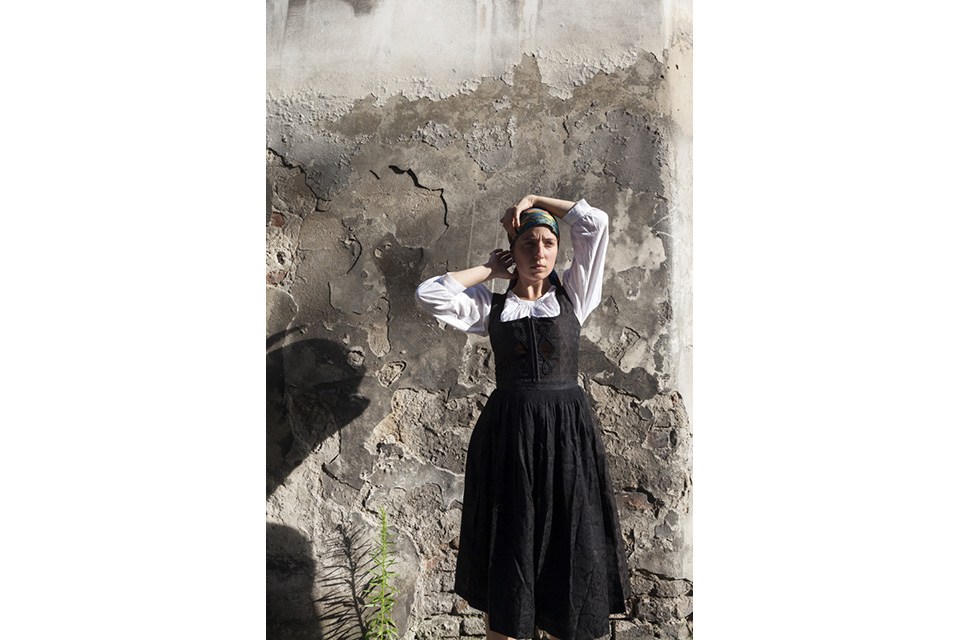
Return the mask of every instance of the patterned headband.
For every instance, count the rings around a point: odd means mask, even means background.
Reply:
[[[508,234],[511,249],[519,236],[529,229],[538,226],[545,226],[549,228],[559,240],[559,228],[556,219],[549,213],[543,209],[535,208],[531,208],[524,211],[520,214],[520,223],[519,230],[514,234]]]

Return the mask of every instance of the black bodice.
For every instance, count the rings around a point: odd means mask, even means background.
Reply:
[[[489,333],[495,359],[497,387],[501,388],[517,386],[565,387],[577,385],[580,325],[564,288],[557,287],[556,297],[561,309],[559,316],[546,318],[530,317],[503,322],[500,318],[507,294],[494,294],[492,300]]]

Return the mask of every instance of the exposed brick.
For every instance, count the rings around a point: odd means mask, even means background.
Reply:
[[[657,584],[653,592],[655,596],[664,597],[674,597],[687,594],[692,590],[692,583],[685,580],[660,580]]]
[[[485,623],[482,617],[471,616],[469,617],[463,618],[461,632],[463,635],[474,636],[481,636],[485,635]]]
[[[460,619],[456,617],[448,615],[440,615],[423,621],[415,637],[424,640],[434,640],[438,638],[458,637],[460,634]]]
[[[686,619],[693,611],[693,601],[691,596],[682,596],[677,599],[676,612],[677,617],[681,619]]]
[[[474,615],[483,613],[478,610],[471,607],[467,601],[463,599],[459,599],[454,606],[454,613],[464,615]]]
[[[671,444],[669,431],[656,428],[651,428],[644,441],[644,446],[648,448],[655,449],[668,448]]]
[[[619,507],[635,511],[653,511],[655,507],[650,502],[647,495],[643,493],[623,493],[618,496],[618,505]]]
[[[656,627],[648,623],[631,620],[622,621],[618,620],[613,622],[614,628],[614,637],[618,640],[658,640],[659,638]]]

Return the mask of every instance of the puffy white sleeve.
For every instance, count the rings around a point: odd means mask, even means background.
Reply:
[[[603,271],[609,236],[607,213],[591,206],[581,198],[567,214],[559,219],[569,225],[572,246],[574,255],[571,267],[564,272],[563,285],[572,302],[575,314],[582,325],[587,317],[600,303],[602,296]]]
[[[432,278],[420,284],[416,290],[415,297],[420,306],[429,313],[445,323],[464,331],[481,335],[488,335],[488,321],[491,309],[492,292],[481,284],[467,288],[458,282],[449,274]]]

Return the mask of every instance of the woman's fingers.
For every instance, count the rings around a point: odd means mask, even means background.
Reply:
[[[520,208],[518,204],[507,209],[501,220],[502,225],[509,234],[519,229],[520,223],[520,215],[523,209]]]
[[[515,223],[516,218],[514,208],[512,207],[507,209],[505,213],[501,219],[501,223],[504,228],[508,233],[512,231],[516,228]]]
[[[499,273],[499,277],[507,277],[511,276],[509,270],[514,264],[513,256],[510,252],[502,249],[496,249],[491,252],[491,263],[489,266],[494,269],[495,273]]]

